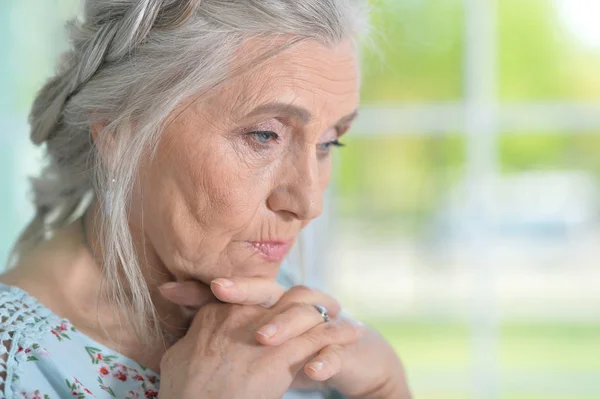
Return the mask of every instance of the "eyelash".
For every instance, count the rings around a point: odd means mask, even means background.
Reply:
[[[259,145],[267,145],[269,141],[261,142],[258,138],[262,136],[264,139],[265,135],[269,140],[272,139],[276,141],[280,140],[280,136],[276,133],[272,131],[254,131],[247,134],[249,135],[256,140]]]
[[[333,147],[341,148],[345,146],[345,144],[341,143],[337,138],[336,140],[321,144],[319,144],[319,147],[325,147],[324,150],[326,151]]]
[[[270,131],[254,131],[247,134],[256,140],[258,145],[263,146],[268,145],[268,141],[262,142],[258,137],[265,138],[270,141],[270,139],[277,141],[279,141],[280,137],[277,133]],[[324,143],[318,145],[319,149],[323,151],[328,151],[331,147],[335,147],[340,148],[346,146],[337,139],[336,140]]]

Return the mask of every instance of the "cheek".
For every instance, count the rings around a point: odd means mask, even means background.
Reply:
[[[200,142],[186,141],[182,134],[174,142],[161,144],[157,156],[147,168],[143,185],[144,191],[153,194],[141,196],[144,212],[144,230],[158,256],[172,272],[195,269],[205,262],[209,262],[204,267],[209,267],[225,254],[230,243],[239,234],[245,231],[257,221],[257,215],[261,214],[272,179],[268,175],[268,171],[251,169],[230,147],[217,139]]]
[[[224,142],[213,145],[205,145],[187,157],[179,157],[177,166],[173,171],[178,180],[178,190],[184,193],[185,202],[184,206],[189,210],[196,224],[206,231],[212,234],[235,232],[245,227],[250,221],[264,199],[263,192],[268,191],[264,186],[266,181],[264,173],[259,173],[250,167]]]

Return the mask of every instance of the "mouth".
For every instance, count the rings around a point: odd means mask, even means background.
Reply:
[[[282,261],[289,252],[293,244],[293,240],[287,240],[285,241],[248,241],[249,244],[260,254],[269,261],[273,262],[277,262]]]

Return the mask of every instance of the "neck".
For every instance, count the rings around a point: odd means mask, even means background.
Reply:
[[[165,300],[160,294],[158,287],[163,284],[174,280],[174,278],[157,255],[149,240],[144,238],[142,230],[134,223],[129,223],[129,229],[132,236],[132,240],[136,254],[143,254],[143,261],[139,261],[143,278],[150,293],[151,299],[161,324],[162,332],[167,337],[167,341],[172,341],[172,338],[178,338],[184,335],[187,329],[187,323],[179,307]],[[104,275],[104,255],[99,235],[102,214],[100,212],[96,201],[83,216],[80,224],[82,241],[87,249],[91,259],[95,265],[94,269]],[[126,291],[130,291],[120,264],[117,274]],[[122,314],[125,320],[129,319],[130,315]],[[106,297],[110,298],[109,293],[102,292]],[[111,290],[106,282],[106,289]]]
[[[128,321],[130,316],[118,308],[109,300],[112,290],[104,277],[103,258],[98,230],[101,215],[96,204],[93,204],[83,217],[83,223],[77,221],[59,230],[53,238],[43,243],[30,254],[14,269],[0,278],[2,282],[21,287],[37,298],[55,313],[70,320],[81,332],[131,358],[156,370],[165,349],[162,345],[156,345],[150,350],[143,345]],[[136,244],[144,241],[139,230],[132,229],[133,242],[136,247],[136,253],[145,253],[142,271],[166,336],[180,337],[185,333],[186,321],[178,307],[161,298],[157,288],[162,284],[172,280],[164,265],[159,260],[152,248],[145,248]],[[145,354],[141,359],[139,353]]]

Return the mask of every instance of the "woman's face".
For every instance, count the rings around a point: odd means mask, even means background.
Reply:
[[[183,105],[165,131],[155,158],[142,168],[139,190],[135,190],[134,203],[141,203],[143,212],[143,235],[157,259],[177,280],[196,279],[207,283],[218,277],[241,276],[276,277],[281,262],[303,227],[321,213],[323,193],[330,179],[332,159],[337,141],[348,129],[355,115],[359,100],[359,82],[357,62],[351,44],[347,42],[332,49],[311,41],[296,46],[228,81],[207,98]]]

